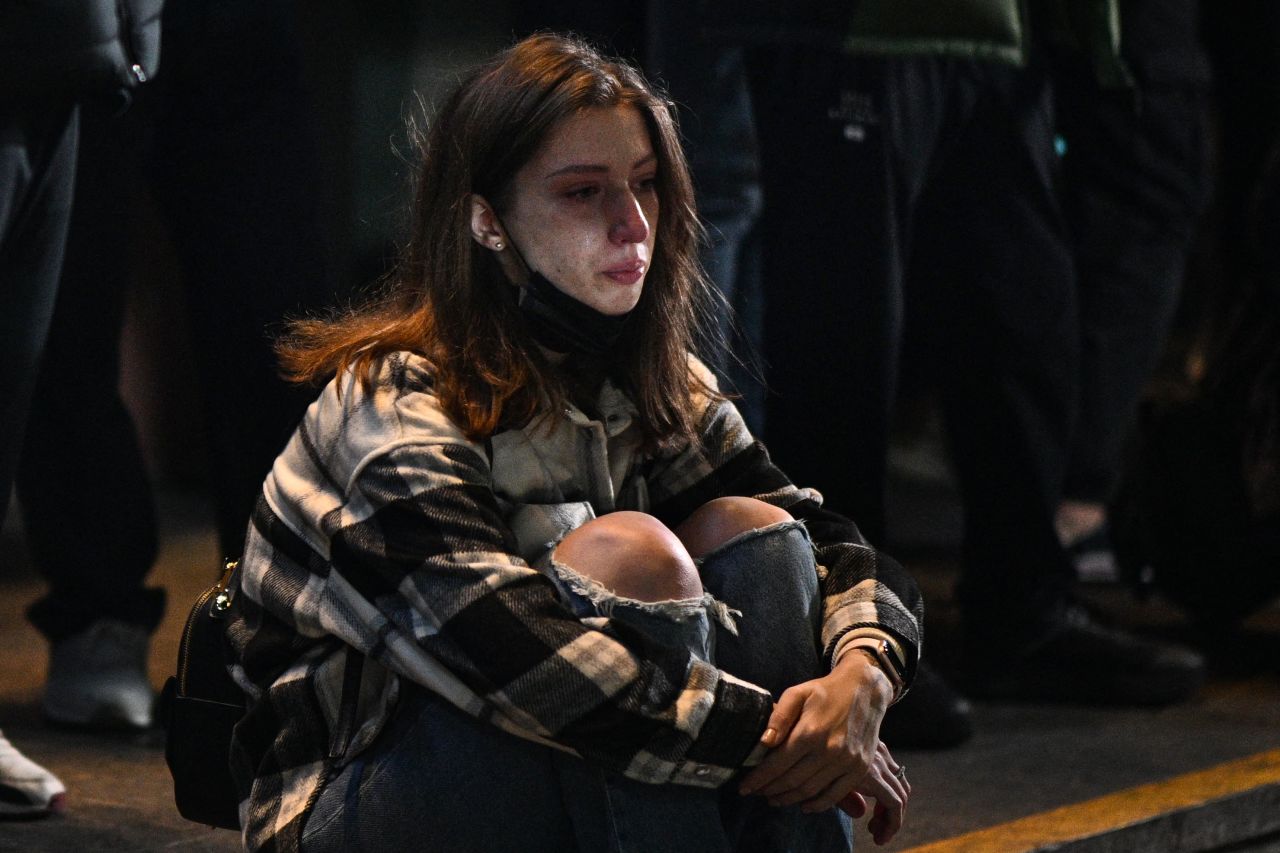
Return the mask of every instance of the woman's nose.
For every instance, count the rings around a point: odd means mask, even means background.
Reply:
[[[610,218],[609,237],[612,241],[620,243],[639,243],[647,240],[650,226],[638,198],[632,193],[628,191],[616,194],[610,206],[609,214]]]

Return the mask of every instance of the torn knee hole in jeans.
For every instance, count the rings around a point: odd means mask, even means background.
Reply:
[[[819,553],[810,536],[806,525],[802,519],[790,519],[743,531],[729,538],[694,561],[701,573],[706,563],[751,540],[779,534],[785,534],[793,530],[798,531],[803,537],[805,544],[813,556],[817,575],[820,581],[825,580],[828,570],[821,562]]]
[[[580,573],[553,558],[549,564],[558,579],[570,590],[591,602],[603,616],[610,616],[615,607],[620,605],[644,612],[677,620],[686,619],[704,612],[734,635],[738,633],[736,618],[742,616],[741,612],[730,607],[706,591],[700,596],[690,598],[653,601],[645,601],[616,594],[599,582]]]
[[[729,538],[695,560],[698,565],[743,542],[751,539],[772,534],[777,532],[798,529],[802,532],[807,540],[809,539],[807,528],[802,520],[796,519],[790,519],[766,525],[761,527],[743,531]]]

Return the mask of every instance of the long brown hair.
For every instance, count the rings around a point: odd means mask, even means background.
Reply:
[[[605,57],[581,41],[560,35],[540,34],[526,38],[484,64],[463,81],[438,114],[425,138],[412,213],[412,229],[382,299],[335,316],[294,321],[277,347],[287,377],[296,381],[321,382],[334,373],[353,368],[368,389],[379,358],[402,349],[425,356],[434,369],[435,391],[445,412],[474,440],[525,423],[542,412],[562,409],[568,391],[521,324],[513,289],[493,254],[471,238],[470,197],[474,192],[505,208],[516,172],[533,157],[558,121],[586,108],[632,105],[643,115],[657,159],[658,222],[653,260],[638,304],[617,347],[613,370],[637,405],[647,445],[653,447],[693,435],[696,428],[695,398],[699,395],[719,396],[690,371],[688,359],[713,297],[696,257],[701,230],[694,209],[692,184],[669,104],[631,66]]]

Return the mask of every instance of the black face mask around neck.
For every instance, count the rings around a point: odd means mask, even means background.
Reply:
[[[555,352],[600,355],[611,349],[621,336],[631,312],[618,315],[603,314],[562,291],[540,273],[530,270],[528,282],[520,291],[519,307],[535,340],[543,346]]]

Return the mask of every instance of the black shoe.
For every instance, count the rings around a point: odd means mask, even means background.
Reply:
[[[965,685],[971,696],[984,699],[1041,701],[1101,705],[1161,706],[1183,701],[1196,692],[1205,679],[1205,660],[1200,654],[1180,646],[1142,638],[1098,623],[1084,608],[1075,605],[1065,608],[1063,617],[1044,639],[1023,650],[984,649],[967,649],[971,670]]]
[[[967,700],[955,692],[945,680],[923,660],[919,666],[911,688],[902,699],[889,709],[880,729],[881,739],[892,749],[945,749],[959,746],[972,736],[971,707]]]

